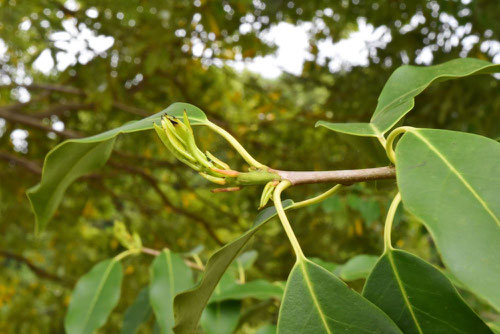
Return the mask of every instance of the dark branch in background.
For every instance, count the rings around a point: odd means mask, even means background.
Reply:
[[[41,119],[53,116],[62,116],[68,111],[73,111],[89,109],[93,108],[93,104],[75,103],[66,103],[64,104],[59,104],[51,106],[43,111],[32,115],[33,118]]]
[[[33,173],[39,175],[41,175],[42,169],[37,163],[25,158],[14,155],[11,154],[4,151],[0,151],[0,159],[2,159],[14,164],[19,165],[24,168],[27,169]]]
[[[12,88],[21,87],[25,88],[29,90],[43,90],[55,92],[65,93],[75,95],[86,96],[85,92],[81,89],[74,87],[62,85],[58,85],[43,83],[33,83],[31,84],[16,84],[1,86],[3,88]]]
[[[196,215],[190,212],[176,206],[171,202],[159,186],[159,182],[150,174],[138,168],[121,164],[111,161],[109,163],[112,167],[126,171],[130,173],[138,175],[150,184],[155,192],[159,195],[164,204],[174,212],[181,214],[197,222],[202,225],[202,226],[217,244],[222,245],[224,244],[212,229],[209,222],[203,218]]]
[[[86,92],[82,89],[70,86],[39,83],[35,83],[28,85],[16,85],[0,86],[0,88],[8,88],[23,87],[29,90],[42,90],[62,93],[80,96],[85,97],[87,96]],[[128,105],[125,103],[117,101],[112,101],[112,106],[117,109],[139,116],[144,117],[151,115],[151,113],[145,110],[135,107]]]
[[[131,174],[138,175],[151,184],[154,190],[160,197],[165,205],[175,212],[183,215],[202,224],[207,231],[216,242],[222,246],[222,242],[211,228],[209,222],[202,218],[190,212],[184,210],[173,205],[158,185],[158,181],[150,174],[138,168],[114,162],[110,162],[109,164],[114,167],[125,171]],[[16,164],[24,168],[37,175],[41,175],[42,168],[39,164],[28,159],[11,154],[4,151],[0,151],[0,159],[5,160],[11,163]],[[81,179],[92,180],[102,179],[108,176],[104,174],[89,174],[82,177]],[[115,199],[120,198],[120,196],[106,188],[100,187],[100,189],[109,193]],[[125,152],[118,155],[129,156]],[[170,164],[169,162],[165,162],[166,164]],[[155,161],[159,163],[162,161]],[[227,212],[221,212],[227,214]]]
[[[62,136],[66,138],[77,138],[82,136],[76,132],[69,130],[64,130],[60,131],[56,130],[49,126],[45,125],[37,119],[23,114],[6,110],[0,110],[0,118],[3,118],[11,122],[21,124],[30,127],[48,132],[53,132]]]
[[[35,274],[39,277],[42,278],[57,282],[65,286],[70,287],[74,284],[73,280],[61,277],[55,274],[49,272],[41,268],[36,265],[30,260],[20,255],[4,250],[0,250],[0,257],[2,257],[16,261],[24,264]]]

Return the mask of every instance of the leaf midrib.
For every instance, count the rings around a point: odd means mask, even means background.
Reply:
[[[95,294],[91,302],[90,306],[86,315],[83,322],[85,324],[84,327],[84,331],[83,331],[85,334],[88,325],[88,321],[92,312],[92,311],[96,304],[99,296],[101,293],[105,283],[111,271],[111,270],[116,263],[117,262],[113,259],[112,259],[105,272],[102,279],[99,284]]]
[[[320,316],[322,322],[328,334],[332,334],[326,320],[326,317],[320,305],[313,288],[305,265],[305,260],[301,258],[298,262],[304,277],[305,282],[311,296],[314,304],[317,309]]]
[[[450,170],[464,185],[472,194],[483,207],[490,216],[491,216],[498,226],[500,226],[500,220],[492,211],[487,204],[476,191],[467,181],[461,174],[435,146],[420,133],[416,130],[412,130],[411,133],[415,135],[419,139],[432,151],[437,155]]]
[[[175,288],[174,283],[174,275],[172,265],[171,254],[170,250],[167,250],[165,260],[166,258],[166,262],[168,273],[171,279],[170,278],[169,287],[171,296],[173,297],[175,296],[174,293]]]
[[[392,250],[388,250],[386,253],[388,257],[389,261],[389,262],[394,273],[394,277],[397,283],[402,295],[404,301],[416,326],[417,330],[420,334],[424,334],[417,319],[412,306],[410,302],[406,291],[404,287],[404,285],[401,279],[393,258]]]

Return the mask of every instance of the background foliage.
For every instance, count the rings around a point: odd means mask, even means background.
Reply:
[[[210,194],[211,185],[169,157],[152,131],[119,138],[109,164],[99,173],[83,178],[70,187],[50,227],[38,238],[34,237],[33,219],[24,191],[39,180],[43,158],[48,151],[66,138],[91,135],[159,111],[174,102],[183,101],[197,105],[214,121],[230,131],[260,161],[275,168],[294,170],[359,168],[381,165],[380,153],[371,140],[349,137],[314,129],[315,121],[325,119],[337,122],[368,121],[376,105],[376,98],[393,69],[407,62],[413,65],[423,48],[432,47],[434,63],[465,56],[491,60],[498,52],[500,5],[494,1],[414,1],[410,3],[365,1],[274,1],[266,3],[258,1],[84,1],[65,3],[57,1],[0,1],[0,67],[0,332],[13,333],[62,332],[63,320],[74,281],[99,261],[116,255],[122,248],[112,234],[113,221],[119,220],[141,235],[144,245],[156,249],[167,247],[180,254],[205,244],[201,257],[204,261],[220,243],[228,242],[249,228],[255,216],[260,193],[257,187],[233,194]],[[392,194],[389,181],[356,185],[319,205],[290,214],[305,253],[330,262],[343,263],[357,254],[381,254],[382,222]],[[476,133],[492,138],[500,138],[499,109],[498,81],[490,75],[436,84],[416,98],[416,107],[406,120],[414,126],[442,128]],[[275,47],[262,41],[260,33],[281,22],[296,24],[311,22],[310,51],[313,57],[305,62],[301,75],[286,73],[276,80],[266,80],[251,72],[239,73],[224,62],[242,58],[249,59],[275,52]],[[376,27],[384,25],[390,29],[392,39],[383,49],[371,45],[368,66],[345,66],[333,73],[319,58],[318,44],[327,37],[337,42],[356,30],[361,16]],[[247,276],[283,282],[293,264],[289,244],[278,223],[269,223],[250,245],[259,255]],[[46,49],[57,61],[67,46],[54,41],[53,34],[62,30],[71,21],[79,32],[89,29],[96,35],[112,36],[114,43],[108,50],[98,53],[89,42],[70,67],[45,74],[35,69],[32,64]],[[125,260],[123,295],[102,332],[118,332],[124,312],[148,280],[149,257],[133,258]],[[398,214],[392,240],[397,246],[439,265],[436,251],[424,227],[402,212]],[[248,317],[238,330],[249,334],[266,322],[276,320],[278,302],[263,304],[259,312]],[[201,143],[226,162],[236,158],[224,142],[209,132],[200,129]],[[486,319],[499,320],[490,308],[463,292],[471,305]],[[316,193],[322,186],[306,186],[291,191],[294,198],[301,199]],[[412,30],[403,29],[417,13],[426,19]],[[194,39],[202,41],[207,49],[199,56],[193,56]],[[464,47],[464,40],[476,36],[477,42],[470,50]],[[254,22],[250,33],[239,32],[244,22]],[[357,290],[363,285],[358,280],[349,284]],[[142,329],[151,332],[153,320]],[[248,307],[260,302],[246,301]],[[447,14],[457,21],[445,20]]]

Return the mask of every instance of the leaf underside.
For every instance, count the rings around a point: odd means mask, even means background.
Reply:
[[[322,126],[334,131],[358,136],[377,137],[382,136],[399,122],[414,106],[414,98],[434,82],[439,82],[479,74],[495,73],[500,71],[500,65],[479,59],[467,58],[459,58],[441,64],[430,66],[420,66],[404,65],[395,70],[386,83],[378,99],[378,103],[375,111],[369,123],[334,123],[322,121],[317,122],[315,126]]]
[[[431,234],[446,266],[453,275],[469,289],[490,303],[496,308],[500,310],[500,262],[497,257],[500,252],[500,203],[499,199],[500,179],[500,143],[482,136],[452,131],[425,129],[413,129],[403,135],[396,148],[396,166],[397,180],[405,208],[421,220]]]

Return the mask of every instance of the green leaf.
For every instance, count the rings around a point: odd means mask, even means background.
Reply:
[[[454,276],[472,291],[492,304],[495,308],[500,309],[500,262],[497,257],[500,252],[500,143],[478,135],[442,130],[420,129],[411,129],[402,136],[396,147],[396,170],[398,184],[405,208],[421,220],[431,234],[446,266]]]
[[[241,270],[248,270],[253,264],[256,260],[258,256],[258,255],[257,251],[253,250],[252,250],[245,252],[238,256],[233,262],[230,266],[227,271],[231,273],[235,276],[239,276]]]
[[[363,295],[390,316],[404,333],[492,333],[486,325],[465,303],[451,283],[436,267],[409,253],[399,250],[389,249],[382,255],[369,277],[364,288]]]
[[[138,329],[139,329],[140,325],[148,320],[152,313],[152,309],[150,305],[149,296],[149,287],[144,287],[146,288],[141,289],[135,300],[132,305],[129,306],[125,312],[124,317],[122,329],[122,334],[135,334]]]
[[[345,281],[351,281],[359,279],[365,279],[369,274],[375,265],[378,259],[378,256],[368,255],[357,255],[350,259],[341,267],[339,277]]]
[[[238,324],[241,310],[241,301],[230,300],[228,301],[214,303],[207,306],[202,315],[200,323],[206,334],[230,334],[234,332]]]
[[[487,323],[488,325],[495,334],[500,334],[500,322],[491,322]]]
[[[68,186],[79,177],[101,168],[109,158],[117,136],[122,133],[129,133],[153,129],[153,123],[159,123],[161,116],[166,113],[181,118],[185,109],[188,114],[192,125],[202,125],[208,122],[204,113],[195,106],[184,103],[174,103],[164,110],[141,120],[127,123],[122,126],[91,137],[67,140],[57,146],[48,153],[45,159],[40,183],[26,191],[36,220],[35,229],[37,233],[43,231],[59,205]]]
[[[266,325],[264,326],[259,328],[255,334],[276,334],[277,331],[277,327],[273,325]]]
[[[64,324],[66,332],[70,334],[91,334],[97,329],[104,325],[109,315],[118,302],[120,294],[123,273],[122,264],[114,259],[109,259],[100,262],[93,267],[90,271],[79,279],[72,294],[71,301],[65,319]]]
[[[284,287],[278,283],[273,283],[263,280],[254,280],[241,284],[234,282],[221,287],[220,291],[216,291],[210,299],[210,303],[226,300],[239,300],[247,298],[253,298],[261,300],[265,300],[273,298],[281,299],[284,291]]]
[[[370,137],[377,137],[379,134],[376,128],[370,123],[334,123],[323,121],[318,121],[315,126],[322,126],[326,128],[336,132],[359,136]]]
[[[349,287],[334,275],[323,268],[304,258],[299,258],[292,270],[289,277],[279,315],[278,324],[278,333],[299,333],[303,334],[336,333],[402,333],[389,317],[374,305]]]
[[[366,224],[369,225],[380,218],[380,208],[379,204],[376,200],[372,199],[366,200],[360,197],[353,194],[347,195],[347,200],[350,207],[360,212]]]
[[[232,300],[212,304],[207,306],[203,313],[201,320],[201,326],[206,334],[230,334],[234,332],[237,326],[241,311],[241,302]]]
[[[323,259],[314,257],[310,257],[309,260],[318,265],[322,267],[328,271],[334,274],[339,274],[342,267],[342,265],[336,263],[324,261]]]
[[[323,126],[334,131],[360,136],[365,136],[380,137],[389,130],[411,110],[414,106],[414,98],[434,82],[440,82],[452,79],[478,74],[494,73],[500,71],[500,65],[491,63],[483,60],[470,58],[459,58],[438,65],[430,66],[416,66],[404,65],[395,70],[386,83],[378,99],[378,103],[375,111],[369,123],[333,123],[321,121],[317,122],[315,126]]]
[[[258,252],[254,250],[250,250],[241,254],[236,260],[237,264],[246,270],[248,269],[253,265],[256,260],[258,256]]]
[[[174,297],[179,293],[192,287],[193,285],[193,277],[191,269],[186,265],[181,257],[165,248],[156,258],[151,265],[151,282],[149,292],[149,297],[152,308],[160,328],[162,334],[171,333],[174,326],[174,313],[173,309]]]
[[[199,284],[193,289],[180,294],[176,297],[174,301],[176,325],[173,331],[177,334],[190,334],[196,331],[202,312],[205,307],[218,283],[232,262],[244,248],[255,233],[268,221],[277,215],[274,207],[269,207],[261,212],[256,218],[252,228],[237,239],[226,245],[213,254],[208,261],[202,278]],[[285,209],[290,207],[294,202],[290,200],[286,200],[282,202]]]

